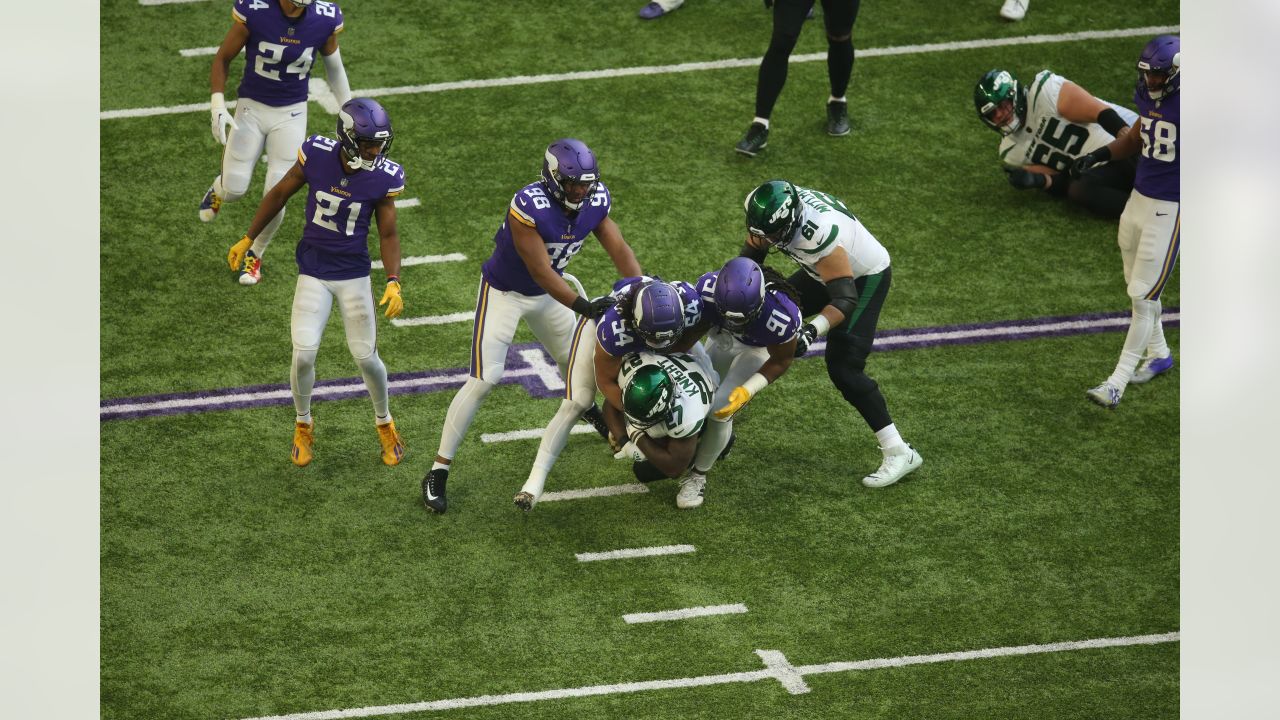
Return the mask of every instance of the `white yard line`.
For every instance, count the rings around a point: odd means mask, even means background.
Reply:
[[[450,253],[442,255],[412,256],[402,258],[401,263],[402,267],[424,264],[465,261],[468,257],[461,253]],[[382,260],[376,260],[372,262],[372,267],[379,269],[384,267]]]
[[[329,114],[336,115],[340,109],[340,105],[330,89],[326,80],[322,78],[311,76],[308,81],[308,100],[318,102]]]
[[[912,665],[1142,645],[1150,645],[1181,641],[1178,631],[1161,634],[1097,639],[901,657],[791,667],[779,651],[757,651],[768,665],[768,669],[684,678],[631,682],[539,691],[469,697],[441,700],[258,717],[245,720],[340,720],[346,718],[371,717],[572,698],[588,697],[771,680],[778,680],[792,693],[794,685],[788,686],[788,677],[823,673],[868,670]]]
[[[217,54],[218,46],[212,46],[210,47],[192,48],[179,50],[179,54],[183,57],[188,57],[211,56]]]
[[[483,433],[481,437],[482,443],[494,443],[541,438],[547,428],[530,429],[495,433]],[[583,434],[592,434],[596,432],[592,425],[578,424],[571,428],[570,434],[574,435]]]
[[[574,556],[581,562],[587,562],[620,559],[625,559],[666,555],[694,553],[697,549],[692,545],[676,545],[660,546],[614,550],[613,551],[578,553]]]
[[[435,83],[395,87],[353,90],[353,96],[378,97],[392,95],[442,92],[455,90],[487,88],[633,76],[658,75],[735,68],[758,67],[761,59],[757,57],[668,65],[605,69],[601,70]],[[941,52],[1019,45],[1041,44],[1130,37],[1146,37],[1179,31],[1179,25],[1091,31],[1006,38],[991,38],[953,42],[859,49],[858,58]],[[208,102],[173,106],[101,111],[100,120],[183,113],[208,110]],[[826,61],[826,54],[826,52],[791,56],[790,63]]]
[[[749,609],[744,605],[739,603],[713,606],[705,606],[657,612],[627,614],[623,616],[624,621],[629,624],[680,620],[699,617],[729,614],[738,614],[747,613]]]
[[[649,492],[648,488],[644,485],[639,483],[632,483],[623,485],[583,489],[546,492],[539,499],[539,503],[567,500],[573,500],[627,494],[641,494]]]
[[[201,2],[205,2],[209,0],[138,0],[140,5],[147,6],[170,4]]]
[[[425,325],[436,325],[469,322],[473,320],[474,316],[474,311],[466,311],[462,312],[435,316],[425,316],[409,318],[395,318],[391,320],[392,325],[396,327],[409,327]]]
[[[398,209],[414,207],[418,207],[421,203],[419,198],[406,198],[408,199],[395,200],[393,204]]]

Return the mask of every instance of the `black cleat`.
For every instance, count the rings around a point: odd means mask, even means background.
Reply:
[[[529,512],[532,508],[534,504],[534,498],[530,493],[522,491],[514,495],[514,503],[517,508],[525,512]]]
[[[761,123],[753,122],[746,132],[742,139],[736,144],[735,151],[750,157],[754,157],[762,150],[767,147],[769,129]]]
[[[850,133],[850,124],[848,119],[847,106],[847,102],[839,102],[833,101],[827,103],[827,131],[830,136],[844,136]]]
[[[604,419],[601,409],[597,404],[594,403],[582,413],[580,418],[590,424],[601,437],[608,441],[610,434]]]
[[[424,503],[430,511],[440,514],[446,513],[447,508],[447,502],[445,494],[447,478],[449,470],[441,468],[432,470],[422,479],[422,494]]]

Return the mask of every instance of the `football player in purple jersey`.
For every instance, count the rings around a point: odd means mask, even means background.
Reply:
[[[1118,243],[1122,256],[1124,277],[1132,306],[1131,322],[1119,360],[1111,376],[1086,392],[1090,400],[1109,409],[1117,407],[1129,383],[1144,383],[1173,368],[1173,359],[1162,329],[1160,296],[1175,266],[1179,249],[1180,213],[1180,37],[1163,34],[1151,40],[1143,50],[1137,63],[1138,75],[1134,99],[1138,109],[1138,121],[1114,141],[1079,158],[1071,169],[1078,176],[1099,162],[1138,155],[1135,185],[1119,222]]]
[[[231,13],[233,22],[215,56],[210,74],[213,139],[225,146],[220,174],[215,178],[200,203],[198,216],[206,223],[215,219],[223,203],[238,201],[248,190],[254,168],[265,149],[268,161],[263,193],[270,190],[292,166],[295,153],[306,137],[308,80],[317,50],[323,59],[327,82],[340,106],[352,98],[338,46],[338,35],[344,28],[343,14],[336,3],[319,0],[236,0]],[[256,235],[252,247],[238,243],[227,253],[228,264],[242,285],[255,285],[261,278],[261,257],[282,221],[284,208]],[[246,54],[245,72],[238,88],[234,119],[228,112],[223,95],[231,62],[243,49]]]
[[[797,334],[803,322],[799,308],[799,293],[778,273],[770,268],[763,268],[750,258],[740,256],[729,261],[719,270],[705,273],[696,284],[711,329],[707,336],[707,345],[714,370],[721,379],[712,402],[713,412],[694,460],[692,472],[704,476],[727,447],[733,434],[733,416],[764,388],[786,373],[796,355]]]
[[[575,383],[569,369],[570,354],[588,321],[598,318],[615,300],[607,295],[588,300],[575,278],[564,273],[568,263],[581,249],[588,235],[594,235],[622,276],[640,275],[640,265],[610,215],[613,198],[600,178],[596,155],[580,140],[565,137],[550,144],[545,151],[540,179],[516,191],[494,239],[495,248],[483,265],[473,329],[469,378],[453,398],[444,422],[437,457],[422,482],[423,503],[434,513],[447,511],[445,489],[452,461],[481,403],[505,373],[507,353],[522,318],[557,363],[566,385],[566,396],[545,435],[534,466],[549,468],[560,450],[547,438],[566,436],[577,419],[594,406],[594,390],[588,398],[574,391]]]
[[[336,139],[314,134],[297,151],[297,160],[280,181],[266,193],[241,244],[250,245],[301,187],[308,186],[304,229],[295,254],[299,271],[291,315],[292,360],[290,382],[297,416],[291,454],[294,465],[306,466],[313,457],[314,426],[311,411],[316,355],[335,297],[342,315],[348,348],[360,369],[373,404],[382,460],[387,465],[398,465],[406,451],[389,410],[387,371],[378,353],[367,238],[371,221],[377,220],[381,258],[387,275],[386,287],[378,305],[387,305],[386,318],[396,317],[404,308],[399,277],[401,258],[394,199],[405,189],[404,168],[386,157],[394,136],[388,113],[373,99],[356,98],[343,105],[338,115]]]

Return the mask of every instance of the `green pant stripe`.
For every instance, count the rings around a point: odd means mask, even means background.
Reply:
[[[863,289],[860,294],[857,306],[852,314],[842,326],[842,329],[846,332],[851,332],[853,326],[866,308],[882,280],[883,276],[883,272],[872,275],[866,276],[866,281]]]

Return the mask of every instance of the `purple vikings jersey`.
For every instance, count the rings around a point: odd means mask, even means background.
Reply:
[[[308,187],[304,231],[296,251],[296,258],[300,273],[326,280],[343,280],[367,276],[371,268],[367,242],[367,236],[376,204],[384,198],[397,196],[403,191],[405,180],[403,168],[385,157],[371,170],[360,170],[350,174],[345,173],[340,147],[336,140],[320,135],[309,137],[298,152],[298,161],[302,166]]]
[[[618,308],[615,304],[607,310],[598,321],[596,333],[599,345],[611,356],[617,357],[634,352],[661,352],[648,347],[635,330],[630,321],[621,316]],[[684,312],[684,326],[687,330],[702,321],[704,304],[694,287],[683,281],[675,281],[670,284],[675,286],[682,301]],[[621,300],[637,290],[645,282],[656,279],[649,276],[625,278],[617,282],[611,295]]]
[[[1150,198],[1176,202],[1180,200],[1179,161],[1180,91],[1159,100],[1152,100],[1144,89],[1140,89],[1134,94],[1139,116],[1138,127],[1142,137],[1142,148],[1138,160],[1134,186],[1135,190]]]
[[[535,229],[545,245],[553,270],[562,276],[570,259],[579,252],[586,238],[609,214],[611,206],[611,194],[603,183],[598,183],[594,193],[577,213],[568,213],[548,196],[540,180],[524,187],[513,196],[508,212],[494,238],[495,248],[482,267],[482,274],[492,287],[502,291],[513,291],[529,296],[543,295],[546,291],[535,282],[515,247],[510,227],[510,222],[518,222]]]
[[[734,333],[725,326],[714,299],[715,284],[720,271],[712,271],[703,275],[697,282],[697,289],[704,303],[705,312],[712,325],[730,333],[734,338],[747,345],[757,347],[765,347],[787,343],[793,339],[802,322],[801,313],[789,296],[775,289],[766,289],[763,307],[755,319],[749,323],[742,333]]]
[[[244,23],[249,32],[249,38],[245,45],[246,61],[243,78],[237,90],[238,97],[249,98],[274,107],[284,106],[306,101],[308,94],[308,75],[319,51],[331,36],[343,30],[343,15],[336,3],[317,0],[297,18],[286,17],[276,0],[236,0],[232,10],[233,21]]]

